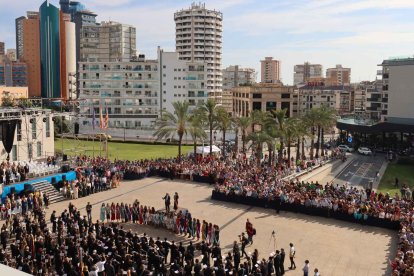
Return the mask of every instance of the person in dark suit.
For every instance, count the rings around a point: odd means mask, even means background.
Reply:
[[[280,252],[281,260],[280,266],[281,270],[281,275],[284,275],[285,273],[284,264],[285,256],[285,252],[283,248],[281,248],[281,254]]]
[[[276,256],[274,257],[274,261],[275,275],[277,276],[279,276],[283,275],[281,273],[281,258],[280,251],[278,250],[276,250]]]
[[[167,192],[166,195],[161,199],[164,199],[166,212],[168,213],[170,212],[170,208],[171,200],[170,196]]]

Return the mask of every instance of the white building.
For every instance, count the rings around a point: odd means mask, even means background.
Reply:
[[[24,110],[16,108],[0,108],[0,117],[2,121],[7,120],[19,120],[17,125],[12,149],[10,155],[10,161],[15,161],[44,159],[55,154],[54,143],[54,127],[53,118],[50,110],[44,109],[24,109]],[[6,160],[7,154],[2,143],[0,143],[0,157],[2,160]]]
[[[192,61],[180,60],[178,52],[165,52],[158,48],[158,54],[160,65],[160,77],[162,89],[160,110],[166,110],[173,113],[172,103],[178,101],[188,101],[191,108],[202,104],[207,100],[208,96],[213,90],[207,84],[208,76],[207,63],[202,61]]]
[[[256,82],[256,73],[254,68],[243,68],[237,65],[233,66],[230,66],[222,70],[223,80],[222,90],[228,90],[243,84],[252,84]]]
[[[180,54],[180,59],[192,62],[206,62],[208,75],[207,80],[207,89],[209,89],[209,97],[213,98],[219,103],[221,102],[222,84],[222,74],[221,70],[222,58],[222,26],[223,16],[221,12],[214,10],[209,10],[205,8],[205,4],[197,4],[193,3],[190,8],[178,11],[174,14],[174,18],[176,26],[176,51]]]
[[[142,55],[136,60],[128,62],[81,62],[79,67],[80,99],[81,104],[80,111],[82,118],[80,122],[80,133],[86,134],[102,132],[106,131],[114,137],[150,137],[154,131],[154,123],[161,114],[162,109],[173,113],[172,103],[176,101],[188,101],[192,107],[202,104],[207,100],[209,91],[207,87],[207,64],[203,62],[195,62],[180,60],[177,52],[165,52],[158,47],[157,60],[148,60]],[[109,128],[102,131],[99,127],[100,113],[105,117],[108,109]],[[95,120],[95,128],[92,124]]]

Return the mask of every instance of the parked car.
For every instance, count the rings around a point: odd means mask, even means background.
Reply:
[[[339,145],[338,148],[339,150],[347,152],[353,152],[354,150],[353,148],[347,145]]]
[[[365,147],[359,147],[358,150],[359,153],[365,155],[372,155],[372,152],[369,148]]]

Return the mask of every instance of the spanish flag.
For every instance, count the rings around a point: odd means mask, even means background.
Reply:
[[[100,127],[101,129],[105,128],[103,117],[102,112],[102,107],[100,107]]]
[[[104,128],[108,128],[109,122],[109,118],[108,107],[106,107],[106,113],[105,117]]]

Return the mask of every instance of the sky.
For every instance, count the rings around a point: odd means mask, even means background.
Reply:
[[[293,84],[293,66],[307,61],[323,65],[324,70],[339,64],[352,69],[351,82],[375,79],[378,66],[384,59],[399,56],[413,56],[414,52],[414,0],[205,0],[206,8],[222,11],[223,15],[223,67],[234,65],[255,68],[260,74],[260,62],[264,57],[271,56],[281,61],[281,77],[285,84]],[[175,49],[175,33],[174,12],[190,6],[193,1],[181,0],[80,0],[87,8],[98,14],[98,21],[115,21],[135,26],[137,30],[137,50],[149,58],[155,58],[157,45],[168,51]],[[29,10],[37,10],[43,1],[39,0],[0,0],[0,41],[6,41],[6,48],[15,48],[15,31],[14,20]],[[58,5],[59,0],[49,0],[53,4]]]

